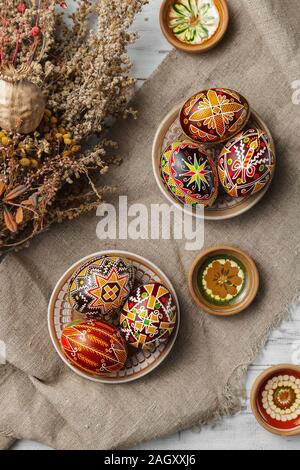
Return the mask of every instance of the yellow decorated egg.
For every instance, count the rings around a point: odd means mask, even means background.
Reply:
[[[217,144],[226,141],[241,131],[248,121],[250,114],[250,109],[248,101],[241,95],[237,92],[229,89],[221,88],[215,88],[202,91],[192,96],[183,106],[180,113],[180,122],[182,129],[186,136],[194,141],[204,144]]]
[[[221,183],[227,193],[233,197],[245,197],[256,193],[262,189],[269,183],[273,176],[276,162],[273,144],[266,132],[258,128],[248,128],[226,143],[220,154],[218,161],[218,172]]]
[[[69,283],[69,287],[68,291],[70,304],[77,311],[91,317],[102,317],[106,315],[111,315],[117,310],[124,305],[133,286],[135,274],[135,270],[130,260],[116,256],[104,256],[92,258],[85,262],[73,275]]]
[[[80,370],[95,375],[106,375],[123,369],[127,358],[127,349],[126,344],[119,330],[114,326],[102,321],[92,320],[88,320],[84,322],[76,321],[65,327],[62,333],[61,340],[61,344],[64,354],[71,364]]]
[[[120,322],[121,330],[128,344],[136,348],[149,349],[156,345],[168,340],[176,324],[177,316],[177,308],[174,300],[168,289],[159,283],[153,283],[140,286],[132,292],[121,313],[120,318]]]
[[[212,206],[217,197],[219,184],[218,179],[217,170],[211,154],[209,150],[199,146],[198,144],[190,142],[175,142],[167,147],[162,155],[160,165],[162,179],[171,194],[179,201],[183,204],[194,206],[198,204],[206,206]]]

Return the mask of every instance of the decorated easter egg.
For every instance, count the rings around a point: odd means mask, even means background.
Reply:
[[[127,351],[126,344],[119,330],[114,326],[102,321],[96,320],[87,320],[82,322],[78,321],[66,326],[62,332],[61,340],[61,344],[65,355],[73,366],[85,372],[100,376],[121,370],[124,366],[127,358]]]
[[[111,315],[125,303],[133,286],[135,274],[134,268],[131,262],[125,258],[109,256],[103,256],[92,258],[85,262],[73,275],[70,281],[68,291],[70,304],[76,310],[90,317],[102,317],[106,315]]]
[[[190,98],[184,105],[180,113],[180,123],[184,133],[194,141],[207,144],[217,144],[226,141],[241,131],[248,121],[250,114],[250,110],[249,105],[246,99],[238,93],[232,90],[221,88],[216,88],[200,92]]]
[[[189,142],[173,142],[163,153],[161,159],[161,176],[164,183],[172,195],[183,204],[192,205],[200,204],[206,206],[212,206],[216,199],[218,194],[218,179],[217,170],[211,154],[209,150],[201,147],[198,144]]]
[[[127,342],[132,346],[136,348],[149,349],[163,341],[167,341],[171,334],[176,324],[177,312],[177,308],[171,293],[162,285],[158,283],[153,283],[138,287],[130,296],[123,309],[120,316],[120,322],[121,330]]]
[[[221,183],[228,194],[233,197],[240,197],[249,196],[256,193],[262,189],[269,183],[273,176],[275,169],[276,160],[273,145],[269,137],[263,130],[255,128],[250,128],[234,137],[225,145],[220,154],[218,161],[218,172]]]

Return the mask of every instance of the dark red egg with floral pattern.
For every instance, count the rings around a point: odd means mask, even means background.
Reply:
[[[159,283],[153,283],[140,286],[132,292],[121,313],[120,320],[120,324],[121,330],[128,344],[136,348],[149,349],[160,344],[168,340],[175,327],[177,318],[177,307],[171,294],[168,289]]]
[[[248,101],[241,95],[235,91],[223,88],[216,88],[200,92],[192,96],[184,105],[180,113],[180,123],[183,131],[188,137],[194,141],[205,144],[217,144],[226,141],[241,131],[248,121],[250,114],[250,109]]]
[[[218,168],[219,178],[223,187],[228,194],[233,197],[243,197],[252,195],[263,189],[270,181],[274,174],[276,161],[273,143],[268,136],[263,130],[256,128],[249,128],[236,136],[227,143],[222,150],[218,160]]]
[[[172,195],[183,204],[195,206],[194,205],[198,204],[206,206],[212,206],[217,197],[219,184],[218,179],[217,170],[210,151],[194,143],[188,142],[175,142],[166,149],[161,158],[161,175],[164,183]]]

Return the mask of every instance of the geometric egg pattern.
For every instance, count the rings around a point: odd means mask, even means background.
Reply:
[[[172,195],[183,204],[188,205],[193,207],[198,204],[209,206],[213,205],[218,193],[218,176],[216,166],[209,150],[201,147],[195,143],[185,141],[181,142],[177,141],[168,146],[162,155],[160,164],[162,180]]]
[[[233,138],[223,147],[218,160],[218,172],[221,183],[227,193],[232,197],[242,197],[249,196],[256,193],[265,187],[270,181],[274,174],[276,161],[273,145],[269,137],[263,130],[256,128],[250,128],[239,134]]]
[[[133,287],[135,272],[131,262],[126,259],[120,257],[104,256],[106,255],[90,259],[75,272],[70,280],[68,293],[71,306],[76,310],[87,315],[89,317],[101,317],[108,314],[111,314],[118,309],[123,306]]]
[[[196,94],[187,100],[180,113],[180,122],[183,132],[192,140],[200,143],[209,144],[209,143],[216,144],[226,141],[236,134],[241,131],[248,121],[250,114],[250,108],[247,100],[236,91],[222,88],[217,88],[202,91]]]
[[[153,345],[157,345],[169,338],[176,324],[177,312],[177,308],[173,298],[169,291],[162,285],[158,283],[153,283],[138,287],[130,296],[121,313],[120,320],[120,324],[121,330],[127,342],[135,348],[150,349]]]

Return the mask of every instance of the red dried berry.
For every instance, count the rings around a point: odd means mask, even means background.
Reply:
[[[36,26],[32,28],[31,32],[31,36],[35,37],[40,35],[41,30],[40,29],[38,26]]]
[[[27,8],[26,4],[22,2],[18,4],[17,8],[18,12],[24,14]]]

